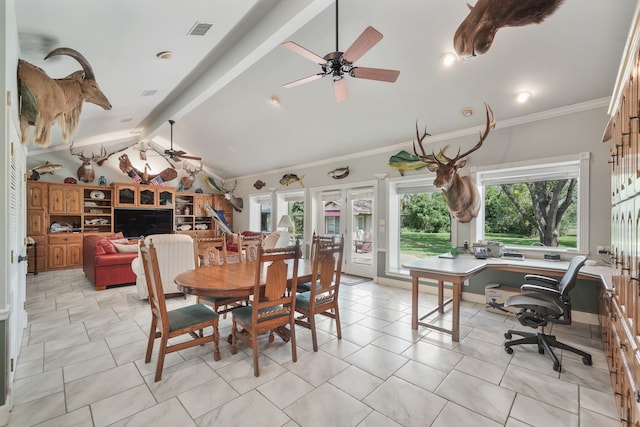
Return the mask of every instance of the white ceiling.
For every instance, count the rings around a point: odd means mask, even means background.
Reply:
[[[401,70],[396,84],[348,78],[349,100],[337,104],[329,78],[285,90],[280,85],[321,71],[319,66],[279,45],[290,39],[321,56],[335,50],[335,6],[332,0],[192,0],[180,3],[173,0],[88,2],[84,0],[20,0],[15,2],[22,58],[46,70],[51,77],[62,77],[80,68],[69,56],[42,60],[51,49],[62,46],[76,49],[90,61],[100,85],[114,107],[110,112],[85,102],[74,145],[98,152],[101,144],[110,149],[145,140],[169,148],[169,119],[174,119],[174,147],[204,158],[207,171],[222,178],[240,177],[396,145],[413,139],[416,119],[435,136],[463,131],[483,125],[482,105],[486,101],[492,106],[499,123],[582,103],[605,106],[614,84],[635,6],[633,1],[567,0],[543,24],[500,29],[489,53],[445,69],[440,62],[442,53],[452,50],[453,34],[468,12],[465,0],[341,0],[339,6],[339,48],[344,51],[369,24],[384,34],[383,40],[355,63],[360,66]],[[206,36],[188,36],[188,31],[198,21],[214,24]],[[527,89],[534,95],[528,104],[516,104],[515,93]],[[56,125],[50,150],[61,150],[62,144]],[[173,58],[165,62],[154,57],[159,51],[173,51]],[[480,113],[464,119],[458,111],[468,106]],[[282,99],[279,107],[269,101],[274,95]],[[43,155],[43,151],[31,146],[30,155]],[[141,96],[147,90],[157,90],[154,96]],[[39,46],[42,38],[50,40],[48,46]]]

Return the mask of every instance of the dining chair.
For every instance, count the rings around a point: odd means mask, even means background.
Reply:
[[[198,263],[198,267],[214,267],[228,263],[227,258],[226,238],[224,234],[222,236],[213,238],[209,237],[199,238],[194,239],[196,246],[196,251],[203,262]],[[221,297],[197,296],[197,302],[212,307],[214,311],[226,318],[226,314],[233,309],[247,304],[247,297]]]
[[[299,244],[297,240],[295,245],[283,248],[264,249],[259,244],[255,273],[255,280],[252,303],[245,307],[237,308],[232,311],[232,354],[237,354],[237,340],[239,339],[253,350],[254,375],[259,377],[259,359],[258,335],[269,332],[269,343],[274,341],[274,330],[284,328],[288,325],[289,330],[293,363],[297,360],[295,333],[295,287],[288,284],[297,282],[298,264],[301,252]],[[292,269],[290,283],[288,279],[288,269]]]
[[[318,349],[315,316],[322,315],[335,319],[338,339],[342,339],[338,301],[344,245],[344,235],[337,240],[328,240],[315,235],[312,244],[314,250],[311,257],[312,271],[310,290],[297,294],[295,309],[301,315],[295,319],[296,324],[311,329],[313,349],[316,353]]]
[[[140,245],[140,252],[145,272],[149,296],[149,303],[151,308],[152,318],[145,359],[145,363],[150,363],[155,339],[160,338],[160,345],[155,376],[155,383],[161,380],[165,355],[176,351],[210,342],[214,343],[214,360],[220,360],[218,323],[219,323],[219,314],[202,304],[194,304],[167,311],[156,250],[152,238],[147,246],[142,239]],[[168,340],[186,334],[190,335],[193,339],[169,345]],[[211,335],[204,336],[204,330],[210,327],[213,329]]]
[[[333,235],[319,235],[314,232],[312,238],[310,251],[309,252],[309,259],[312,264],[313,262],[317,245],[320,244],[324,245],[329,244],[333,244],[336,240],[337,236]],[[311,282],[305,282],[297,285],[297,292],[302,293],[311,290]]]

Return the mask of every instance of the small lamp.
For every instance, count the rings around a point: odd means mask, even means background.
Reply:
[[[280,234],[280,238],[278,240],[276,247],[281,247],[289,245],[290,237],[289,232],[289,228],[294,227],[294,224],[290,216],[285,214],[280,219],[277,226]],[[284,231],[280,231],[281,228]]]

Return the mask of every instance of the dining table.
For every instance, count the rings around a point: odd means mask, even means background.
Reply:
[[[219,298],[238,297],[239,299],[247,297],[253,294],[255,286],[255,278],[256,266],[255,262],[245,261],[247,262],[227,263],[220,265],[206,266],[185,271],[177,275],[174,280],[179,290],[186,294]],[[298,284],[311,281],[312,273],[312,263],[307,259],[299,259],[298,266],[297,284],[290,283],[290,289],[295,290]],[[293,277],[293,262],[288,260],[288,279],[291,283]],[[289,340],[288,330],[277,330],[278,335],[285,341]],[[266,264],[261,271],[260,282],[264,284],[266,280]]]

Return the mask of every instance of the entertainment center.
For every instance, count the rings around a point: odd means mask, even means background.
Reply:
[[[183,192],[177,192],[174,187],[145,185],[128,183],[115,183],[110,186],[93,186],[27,181],[27,235],[33,243],[29,246],[29,272],[76,268],[82,267],[82,236],[91,234],[106,235],[121,231],[127,238],[136,239],[142,235],[155,234],[179,233],[213,238],[220,233],[205,208],[210,205],[232,224],[232,207],[223,195]]]

